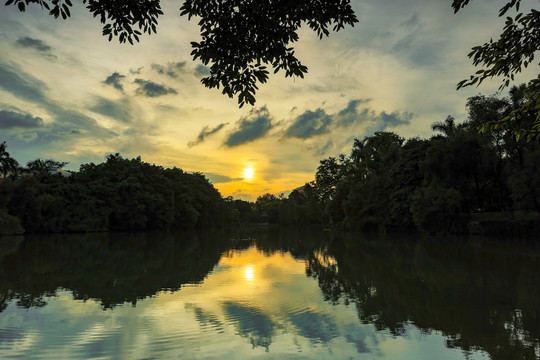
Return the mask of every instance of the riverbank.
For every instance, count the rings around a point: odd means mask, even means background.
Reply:
[[[513,235],[528,236],[532,236],[540,233],[540,214],[531,212],[529,213],[517,212],[513,213],[509,212],[495,212],[491,213],[478,213],[472,214],[467,227],[467,233],[473,235],[498,236],[509,236]]]

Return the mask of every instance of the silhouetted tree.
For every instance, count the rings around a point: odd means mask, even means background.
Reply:
[[[65,162],[60,162],[50,159],[43,160],[39,158],[29,162],[28,161],[26,165],[28,169],[35,174],[49,174],[62,168],[69,163]]]
[[[499,17],[506,16],[509,10],[515,8],[517,14],[513,17],[507,16],[503,30],[498,39],[489,41],[480,46],[474,46],[468,56],[473,59],[473,65],[483,67],[468,79],[460,81],[457,88],[481,84],[486,78],[502,77],[502,82],[500,90],[507,86],[514,80],[514,76],[534,62],[535,55],[540,49],[540,11],[532,9],[527,13],[519,12],[521,0],[507,0],[499,12]],[[518,112],[525,112],[531,103],[540,104],[540,74],[539,77],[531,80],[527,85],[527,103],[522,107],[514,110]],[[540,113],[537,112],[537,116],[533,125],[525,131],[529,138],[540,138]],[[455,13],[468,4],[470,0],[453,0],[452,6]],[[500,118],[486,125],[500,124],[509,118]]]
[[[17,161],[13,158],[11,156],[7,150],[6,151],[7,146],[6,142],[2,142],[0,145],[0,172],[3,176],[5,178],[11,172],[16,172],[19,167],[19,165]]]
[[[200,58],[204,65],[210,65],[210,75],[202,79],[202,83],[209,88],[223,87],[222,92],[230,97],[237,95],[240,108],[246,103],[253,105],[258,82],[265,83],[268,78],[267,66],[271,67],[275,73],[281,70],[285,71],[285,76],[296,76],[303,77],[308,69],[296,58],[292,44],[298,40],[298,30],[304,22],[321,37],[329,35],[329,30],[338,31],[348,25],[352,26],[358,21],[350,5],[350,0],[326,0],[322,1],[302,0],[243,0],[229,1],[185,0],[180,9],[180,14],[198,18],[202,40],[198,42],[191,42],[193,59]],[[103,23],[103,34],[111,39],[116,36],[121,43],[139,41],[140,32],[136,28],[149,34],[156,31],[159,15],[163,14],[159,0],[132,1],[128,0],[83,0],[88,10]],[[28,4],[36,4],[49,11],[50,15],[65,19],[70,16],[71,0],[7,0],[5,5],[16,5],[23,12]]]

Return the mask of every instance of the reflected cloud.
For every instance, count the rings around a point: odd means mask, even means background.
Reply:
[[[223,302],[223,308],[227,321],[234,324],[237,331],[241,336],[249,339],[253,347],[264,347],[267,351],[272,342],[272,338],[275,333],[275,325],[271,319],[259,309],[254,307],[234,302]]]
[[[336,324],[329,315],[316,312],[312,310],[306,310],[300,312],[288,314],[288,319],[294,326],[298,332],[298,334],[307,338],[314,343],[327,343],[339,335],[338,329]]]

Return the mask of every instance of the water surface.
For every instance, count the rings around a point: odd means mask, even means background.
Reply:
[[[252,228],[232,232],[60,235],[42,237],[0,238],[0,358],[54,358],[151,359],[158,358],[251,359],[255,358],[348,359],[539,359],[540,250],[529,244],[510,245],[479,239],[438,238],[434,239],[401,236],[371,237],[304,229]]]

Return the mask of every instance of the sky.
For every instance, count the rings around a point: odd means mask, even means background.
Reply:
[[[198,61],[192,61],[190,42],[201,39],[196,22],[179,16],[180,2],[163,1],[157,34],[144,35],[136,45],[122,44],[101,35],[101,25],[79,2],[75,3],[68,20],[55,19],[35,5],[22,14],[14,6],[2,7],[0,13],[0,141],[6,141],[10,154],[22,164],[37,158],[48,158],[69,163],[66,168],[75,171],[84,163],[104,161],[107,154],[116,153],[129,158],[140,156],[143,161],[166,167],[177,167],[190,172],[202,172],[223,195],[251,201],[263,194],[287,192],[313,180],[320,160],[343,153],[349,154],[355,138],[361,139],[378,131],[392,131],[405,138],[432,136],[431,124],[452,115],[459,121],[467,119],[466,101],[469,96],[496,93],[501,79],[486,81],[478,88],[466,88],[456,92],[456,84],[476,71],[467,55],[472,47],[497,37],[505,20],[497,17],[499,8],[507,1],[476,0],[457,14],[452,13],[451,0],[351,0],[359,23],[320,40],[307,26],[299,31],[300,39],[295,45],[296,55],[309,70],[305,78],[285,78],[283,71],[271,76],[267,84],[260,86],[255,105],[239,108],[236,99],[229,98],[216,89],[207,89],[199,81],[209,70]],[[536,76],[538,68],[531,68],[516,77],[516,85]],[[538,0],[523,0],[522,8],[539,8]]]

